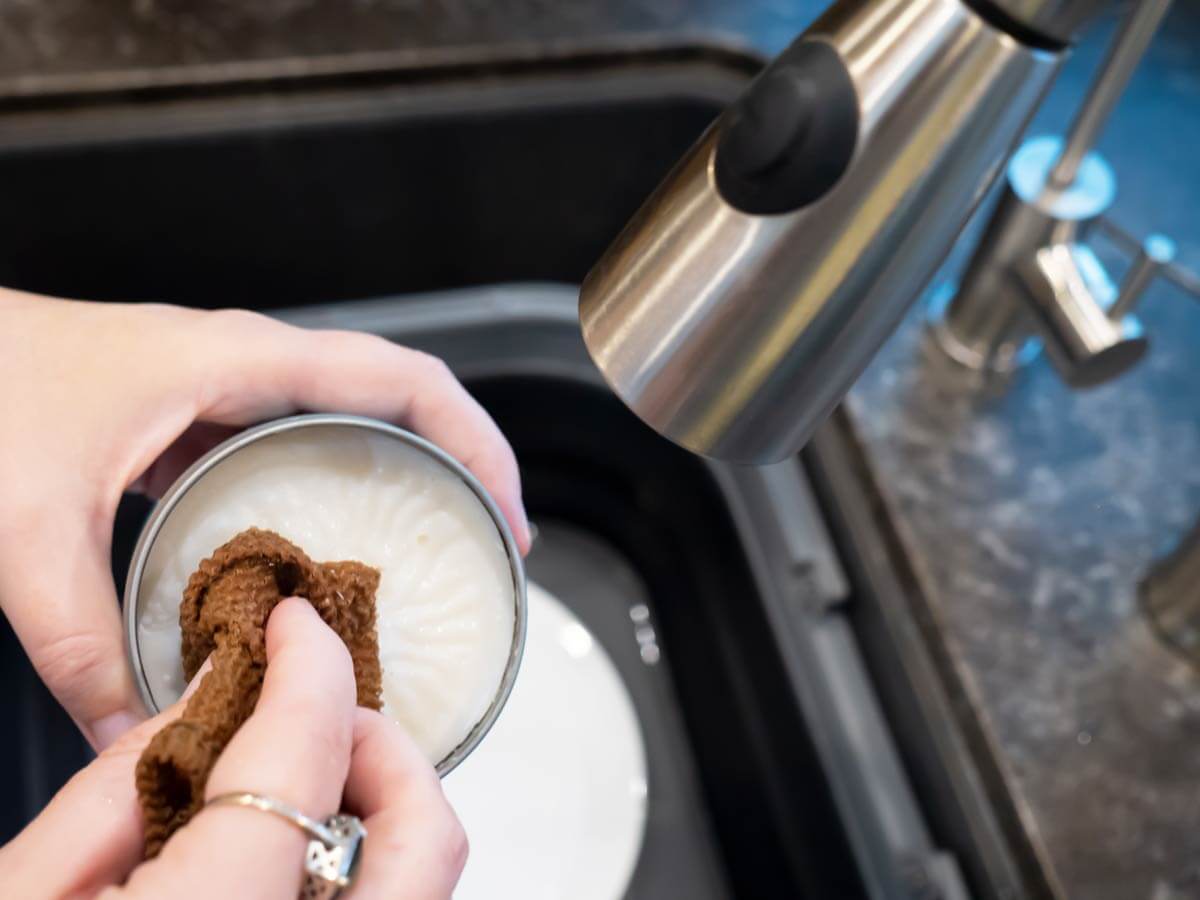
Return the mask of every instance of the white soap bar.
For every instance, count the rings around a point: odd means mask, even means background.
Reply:
[[[402,724],[435,764],[447,756],[483,717],[499,690],[512,645],[515,611],[513,578],[503,542],[491,515],[466,483],[426,454],[384,434],[346,426],[301,427],[257,440],[216,465],[180,499],[155,540],[141,581],[138,637],[142,663],[155,702],[161,710],[179,697],[185,685],[180,660],[179,604],[187,579],[205,557],[242,530],[253,526],[277,532],[300,547],[315,561],[358,560],[381,571],[377,608],[385,712]]]

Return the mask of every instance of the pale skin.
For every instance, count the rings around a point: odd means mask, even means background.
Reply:
[[[348,900],[438,900],[449,897],[467,857],[466,836],[442,792],[439,780],[419,749],[395,723],[372,711],[355,707],[355,686],[349,653],[306,601],[291,597],[275,609],[267,626],[268,665],[261,696],[254,712],[225,749],[209,779],[206,796],[246,790],[276,798],[321,819],[326,811],[343,808],[361,817],[368,832],[361,865]],[[0,852],[5,897],[209,900],[214,897],[295,899],[299,894],[307,836],[289,823],[258,810],[223,806],[207,807],[168,841],[157,859],[140,865],[142,830],[134,783],[134,768],[142,748],[160,727],[181,713],[186,698],[165,713],[127,732],[65,786],[38,818]]]
[[[524,554],[531,543],[514,455],[498,428],[439,359],[358,333],[302,330],[244,311],[203,312],[162,305],[97,304],[53,299],[0,289],[0,606],[44,681],[100,754],[0,856],[0,872],[24,872],[30,890],[12,896],[90,896],[134,873],[125,890],[136,896],[191,897],[189,883],[198,878],[195,896],[296,897],[304,837],[265,813],[242,809],[209,809],[168,844],[160,860],[134,870],[141,838],[132,791],[133,762],[161,721],[145,722],[125,656],[109,560],[115,509],[126,489],[158,495],[201,453],[242,426],[298,411],[355,413],[395,422],[423,435],[463,462],[497,500]],[[295,685],[273,687],[282,715],[264,700],[217,765],[211,786],[271,793],[318,818],[336,810],[344,784],[346,801],[361,815],[380,817],[369,841],[411,857],[421,872],[389,872],[380,852],[353,897],[448,897],[466,848],[431,767],[397,728],[354,706],[352,678],[333,700],[328,685],[297,674]],[[275,624],[276,671],[292,651],[284,646],[294,628],[300,659],[333,636]],[[262,890],[229,884],[216,889],[217,860],[238,860]],[[334,637],[325,677],[349,677]],[[86,848],[69,856],[87,862],[64,867],[62,847]],[[265,865],[277,855],[292,864]]]

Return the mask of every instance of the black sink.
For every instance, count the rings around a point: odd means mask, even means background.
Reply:
[[[506,430],[519,453],[529,509],[553,531],[595,543],[639,584],[662,637],[662,664],[629,680],[651,751],[651,803],[647,840],[630,897],[684,896],[672,890],[704,882],[686,896],[758,897],[954,896],[920,892],[959,883],[953,861],[937,849],[908,781],[843,606],[852,595],[798,462],[762,471],[707,465],[652,435],[602,387],[579,342],[569,288],[537,286],[446,294],[449,289],[517,282],[575,283],[673,162],[745,82],[756,61],[720,53],[681,50],[614,59],[516,65],[503,72],[439,72],[103,98],[5,114],[0,136],[0,283],[34,291],[95,299],[169,300],[201,307],[236,305],[272,311],[301,324],[366,329],[444,355]],[[0,839],[21,826],[87,755],[69,722],[45,695],[7,634],[0,661],[19,738],[0,751]],[[611,611],[572,598],[568,582],[557,593],[587,621],[618,663],[632,655]],[[122,507],[114,559],[119,578],[147,505],[130,497]],[[530,573],[553,582],[555,574],[535,553]]]
[[[812,897],[855,897],[862,889],[821,766],[800,712],[788,696],[788,679],[725,500],[703,465],[655,436],[604,390],[560,379],[533,376],[481,379],[470,385],[509,436],[520,458],[526,499],[534,521],[563,522],[606,543],[641,582],[662,655],[651,673],[635,659],[622,663],[637,648],[625,601],[611,611],[626,627],[604,631],[600,611],[583,606],[577,583],[585,571],[564,572],[558,585],[549,567],[534,553],[529,576],[546,584],[579,613],[610,650],[634,698],[647,742],[651,815],[641,864],[630,897],[727,897]],[[704,860],[705,844],[688,833],[709,831],[721,851],[717,860]],[[657,729],[671,728],[677,716],[683,729],[660,744]],[[724,869],[727,887],[703,875]],[[675,783],[694,769],[699,784]]]
[[[402,84],[331,84],[203,98],[157,97],[47,113],[9,115],[0,138],[0,180],[6,193],[0,212],[0,285],[93,299],[169,300],[201,307],[240,305],[259,309],[516,280],[578,282],[617,230],[735,90],[752,64],[679,63],[670,54],[640,63],[546,67],[496,76],[406,78]]]

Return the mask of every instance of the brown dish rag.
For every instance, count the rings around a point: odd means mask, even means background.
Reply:
[[[202,563],[188,581],[180,608],[183,671],[190,681],[211,653],[212,667],[189,700],[181,717],[160,730],[145,748],[136,767],[135,780],[144,821],[146,859],[156,856],[167,839],[203,807],[206,781],[220,753],[253,710],[259,696],[266,666],[265,626],[270,613],[281,600],[296,595],[307,598],[330,627],[342,638],[352,656],[359,705],[378,710],[381,706],[381,670],[376,629],[375,593],[380,579],[379,571],[357,562],[314,563],[302,550],[273,532],[252,528],[237,535]]]

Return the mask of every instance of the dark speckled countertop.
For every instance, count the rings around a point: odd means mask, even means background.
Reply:
[[[961,688],[993,745],[999,768],[1050,877],[1068,896],[1100,900],[1169,900],[1200,895],[1200,675],[1159,646],[1137,613],[1135,587],[1151,561],[1169,549],[1200,515],[1200,304],[1170,286],[1157,285],[1143,307],[1154,348],[1139,369],[1111,385],[1082,394],[1069,391],[1043,361],[1037,363],[1002,397],[980,398],[956,383],[922,348],[920,310],[916,310],[854,390],[849,407],[903,541],[909,549]],[[272,78],[296,73],[403,66],[420,49],[420,63],[541,53],[660,40],[697,40],[778,51],[822,6],[809,0],[216,0],[0,0],[0,100],[213,80]],[[1121,178],[1114,218],[1134,234],[1159,229],[1178,239],[1182,261],[1200,268],[1200,168],[1200,10],[1194,0],[1181,0],[1101,142]],[[1061,129],[1103,47],[1103,27],[1080,46],[1034,127]]]
[[[916,309],[858,384],[850,402],[851,413],[904,541],[910,549],[963,690],[989,733],[1017,808],[1063,894],[1090,900],[1171,900],[1200,895],[1200,673],[1160,646],[1137,609],[1137,585],[1155,559],[1172,548],[1200,516],[1200,302],[1161,282],[1151,289],[1140,312],[1153,346],[1140,368],[1107,386],[1080,393],[1067,388],[1044,359],[1037,361],[1000,396],[985,397],[964,387],[923,339],[922,309]],[[1181,258],[1194,269],[1200,261],[1200,174],[1195,158],[1200,139],[1200,13],[1194,5],[1174,12],[1112,119],[1100,146],[1119,174],[1119,195],[1111,216],[1133,234],[1163,231],[1178,240]],[[1104,45],[1099,35],[1079,49],[1032,128],[1035,134],[1065,121]]]
[[[811,0],[507,0],[213,0],[0,0],[0,98],[238,77],[259,78],[313,71],[402,66],[419,51],[421,66],[491,55],[506,57],[607,46],[627,47],[632,42],[669,36],[674,41],[690,38],[774,51],[782,48],[822,7]]]

